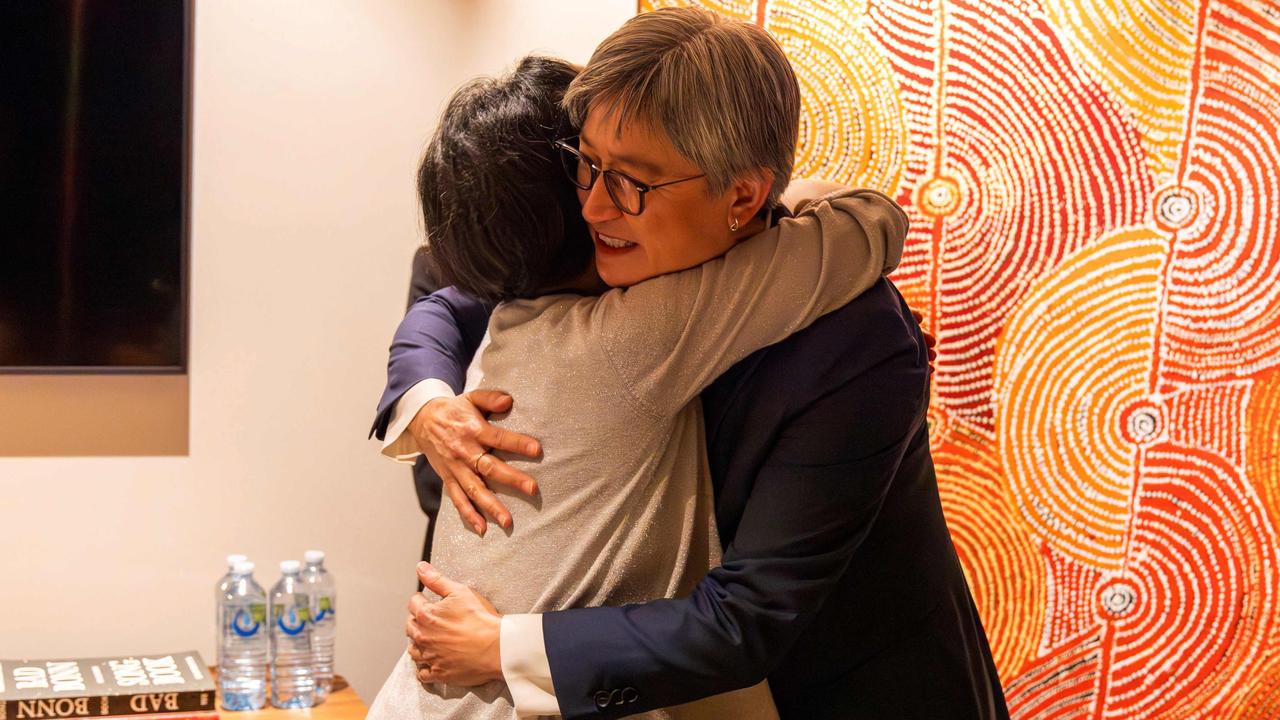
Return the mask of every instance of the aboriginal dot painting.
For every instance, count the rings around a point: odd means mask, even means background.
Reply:
[[[943,507],[990,639],[1012,714],[1018,718],[1280,718],[1280,241],[1280,0],[858,0],[791,2],[698,2],[699,6],[768,28],[792,59],[805,99],[796,172],[884,190],[907,208],[913,222],[907,252],[894,280],[940,340],[930,421]]]

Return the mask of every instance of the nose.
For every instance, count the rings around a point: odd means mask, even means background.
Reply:
[[[621,211],[615,206],[605,186],[604,178],[598,178],[586,195],[582,208],[582,214],[585,221],[590,224],[597,224],[616,219],[621,215]]]

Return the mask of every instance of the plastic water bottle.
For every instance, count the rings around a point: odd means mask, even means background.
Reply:
[[[313,629],[313,668],[316,686],[316,704],[322,703],[331,691],[334,671],[334,650],[336,634],[336,591],[333,576],[324,568],[325,552],[318,550],[309,550],[304,554],[305,566],[301,577],[311,598],[311,613]]]
[[[281,708],[307,708],[313,706],[315,698],[315,684],[312,666],[312,624],[310,620],[310,600],[306,587],[300,577],[301,565],[296,559],[280,562],[281,579],[273,586],[270,595],[271,681],[271,701],[273,706]]]
[[[227,571],[220,579],[215,592],[216,620],[216,625],[219,629],[219,639],[224,627],[223,609],[224,603],[224,598],[232,578],[234,569],[237,564],[248,560],[247,556],[242,554],[226,555]]]
[[[254,564],[241,558],[219,586],[218,610],[219,628],[218,663],[218,676],[223,708],[231,711],[254,710],[262,708],[265,702],[269,642],[268,638],[266,596],[264,589],[253,579]]]

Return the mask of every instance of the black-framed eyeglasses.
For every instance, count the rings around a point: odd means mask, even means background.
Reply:
[[[571,137],[554,141],[553,145],[558,149],[566,175],[575,186],[583,190],[590,190],[600,176],[604,177],[606,190],[614,204],[621,212],[631,215],[640,215],[644,210],[646,193],[668,186],[704,177],[702,174],[656,184],[648,184],[619,171],[602,169],[580,153],[570,142],[577,137]]]

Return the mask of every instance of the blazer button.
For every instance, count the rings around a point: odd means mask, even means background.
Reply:
[[[594,694],[594,701],[598,709],[603,709],[609,706],[612,698],[610,691],[601,690]]]

